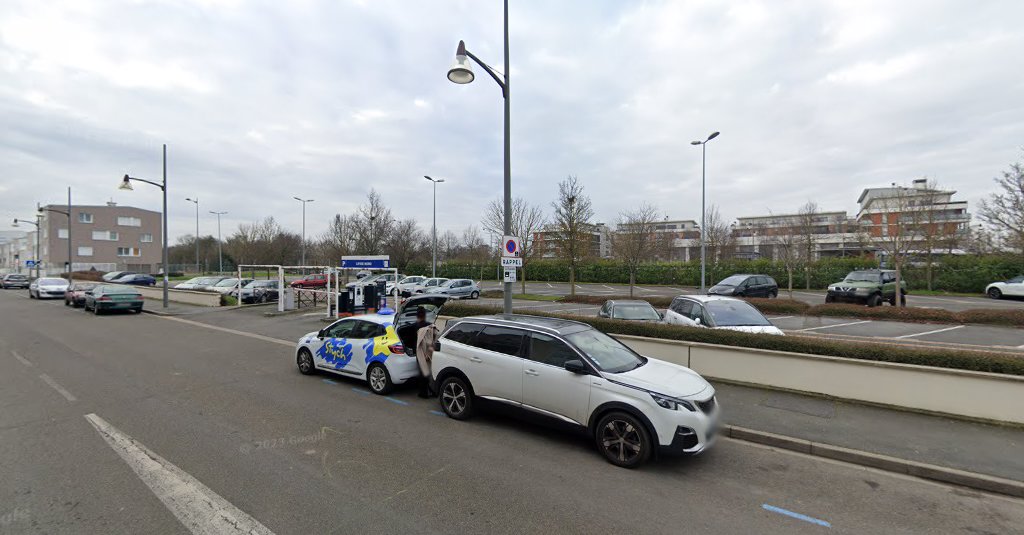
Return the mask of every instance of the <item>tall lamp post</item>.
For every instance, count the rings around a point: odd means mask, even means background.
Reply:
[[[196,273],[200,274],[200,246],[199,239],[200,239],[199,232],[199,202],[198,198],[186,198],[186,200],[195,204],[196,210],[196,222],[195,245],[195,259]]]
[[[304,199],[297,197],[292,198],[302,203],[302,254],[301,263],[304,267],[306,264],[306,240],[305,236],[306,226],[306,204],[310,202],[314,202],[314,199]]]
[[[436,184],[445,182],[445,179],[435,179],[429,176],[425,176],[423,177],[433,183],[433,241],[432,254],[432,277],[436,277],[436,263],[437,241],[436,216]]]
[[[503,13],[504,41],[504,73],[499,73],[493,68],[484,63],[465,47],[464,40],[459,42],[455,59],[447,74],[448,79],[452,82],[458,84],[469,84],[475,79],[469,59],[471,59],[483,68],[501,88],[504,100],[504,214],[503,229],[505,235],[511,235],[511,184],[510,161],[510,86],[508,12],[508,0],[505,0]],[[503,309],[505,314],[512,314],[512,285],[509,281],[504,286],[504,304]]]
[[[700,291],[701,295],[705,292],[706,280],[706,194],[705,178],[706,172],[706,146],[709,141],[719,136],[720,132],[712,132],[705,141],[692,141],[690,145],[700,145],[702,148],[702,186],[701,209],[701,227],[700,234],[701,256],[701,270]]]
[[[24,223],[34,225],[36,228],[36,243],[34,256],[35,256],[36,279],[40,278],[40,262],[39,258],[40,250],[40,240],[41,226],[40,221],[43,216],[37,214],[36,221],[32,221],[24,219],[19,219],[15,218],[12,225],[14,227],[18,227],[20,223]]]
[[[163,144],[162,152],[163,156],[162,169],[162,182],[160,183],[144,179],[129,176],[125,174],[121,183],[119,189],[132,191],[134,189],[131,184],[131,180],[146,183],[157,187],[161,189],[163,194],[162,227],[162,260],[163,282],[163,295],[162,304],[163,308],[167,308],[169,304],[168,292],[169,282],[168,249],[167,184],[167,157],[166,144]]]
[[[227,211],[218,212],[214,211],[209,212],[217,216],[218,225],[218,248],[219,266],[218,273],[221,274],[223,273],[223,256],[222,252],[221,229],[221,216],[228,213]]]
[[[68,220],[67,236],[68,244],[67,278],[69,286],[73,283],[72,273],[73,263],[71,233],[72,218],[71,199],[71,188],[68,186],[68,203],[66,211],[48,207],[38,206],[37,209],[40,215],[44,212],[51,212],[65,215]]]

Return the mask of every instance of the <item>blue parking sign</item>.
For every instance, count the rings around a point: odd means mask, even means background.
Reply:
[[[26,267],[35,267],[37,263],[35,260],[26,260],[25,263]]]

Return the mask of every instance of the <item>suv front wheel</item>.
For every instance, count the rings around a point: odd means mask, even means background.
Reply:
[[[617,411],[608,414],[601,418],[596,427],[595,436],[597,447],[609,462],[618,466],[628,468],[634,468],[644,463],[650,458],[652,450],[652,442],[646,428],[638,419],[627,413]]]
[[[442,381],[439,389],[440,391],[439,397],[442,408],[446,415],[457,420],[464,420],[471,417],[475,408],[474,403],[472,389],[462,378],[455,376],[450,376]]]

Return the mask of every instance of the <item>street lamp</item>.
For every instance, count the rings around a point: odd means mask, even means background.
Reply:
[[[306,221],[305,213],[306,209],[306,204],[315,200],[313,199],[304,199],[297,197],[292,198],[302,203],[302,256],[301,263],[304,267],[306,264],[306,237],[305,239]]]
[[[163,194],[162,227],[162,260],[163,282],[163,298],[162,302],[163,308],[167,308],[169,304],[168,292],[169,282],[168,249],[167,186],[167,157],[166,144],[163,144],[162,152],[163,156],[162,169],[162,183],[160,183],[130,176],[126,173],[118,189],[131,191],[134,189],[131,184],[132,180],[146,183],[157,187],[161,189]]]
[[[73,283],[72,274],[73,260],[72,253],[71,230],[72,221],[71,196],[71,188],[68,186],[68,203],[67,211],[60,210],[53,208],[37,206],[37,211],[41,214],[45,211],[57,213],[65,215],[68,220],[67,236],[68,244],[67,278],[69,286]]]
[[[702,148],[702,185],[701,218],[701,231],[700,235],[701,255],[701,270],[700,293],[704,294],[706,283],[706,219],[705,211],[706,193],[705,179],[706,169],[706,144],[711,140],[719,136],[720,132],[712,132],[705,141],[692,141],[690,145],[700,145]]]
[[[199,202],[198,197],[194,199],[190,198],[186,198],[186,200],[195,204],[196,210],[196,222],[195,245],[195,257],[196,273],[200,274],[200,259],[199,228]]]
[[[503,229],[505,235],[511,235],[511,184],[510,161],[510,86],[508,14],[508,0],[505,0],[503,13],[504,41],[504,74],[500,73],[491,67],[484,63],[465,47],[464,40],[459,42],[455,59],[447,74],[448,79],[452,82],[458,84],[469,84],[475,79],[469,59],[471,59],[483,68],[501,88],[504,101],[504,214]],[[512,285],[509,281],[504,286],[504,304],[503,309],[505,314],[512,314]]]
[[[14,219],[12,226],[17,228],[20,223],[25,223],[34,225],[36,228],[36,245],[34,254],[35,258],[36,278],[40,278],[40,262],[39,258],[40,244],[40,231],[41,227],[40,222],[42,215],[36,214],[37,221],[32,221],[24,219]]]
[[[221,229],[221,215],[227,214],[227,211],[219,212],[213,211],[208,212],[217,216],[218,226],[218,239],[217,237],[218,245],[219,267],[218,273],[221,274],[223,273],[223,256],[222,252]]]
[[[432,182],[433,182],[433,238],[432,261],[432,277],[436,277],[436,253],[437,249],[436,214],[436,185],[445,181],[444,179],[436,179],[425,175],[424,178]]]

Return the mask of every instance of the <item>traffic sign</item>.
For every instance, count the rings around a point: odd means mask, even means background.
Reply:
[[[506,268],[515,267],[523,267],[523,262],[522,258],[516,257],[517,258],[505,257],[501,257],[501,266]]]
[[[504,283],[512,283],[516,282],[516,270],[513,268],[506,268],[504,271]]]
[[[26,260],[25,263],[26,267],[35,267],[37,264],[38,263],[34,260]]]
[[[390,269],[390,263],[389,256],[385,255],[377,255],[373,256],[342,256],[340,268],[356,269],[360,268],[367,269]]]
[[[521,256],[520,238],[515,236],[504,236],[502,242],[502,256],[516,258]]]

